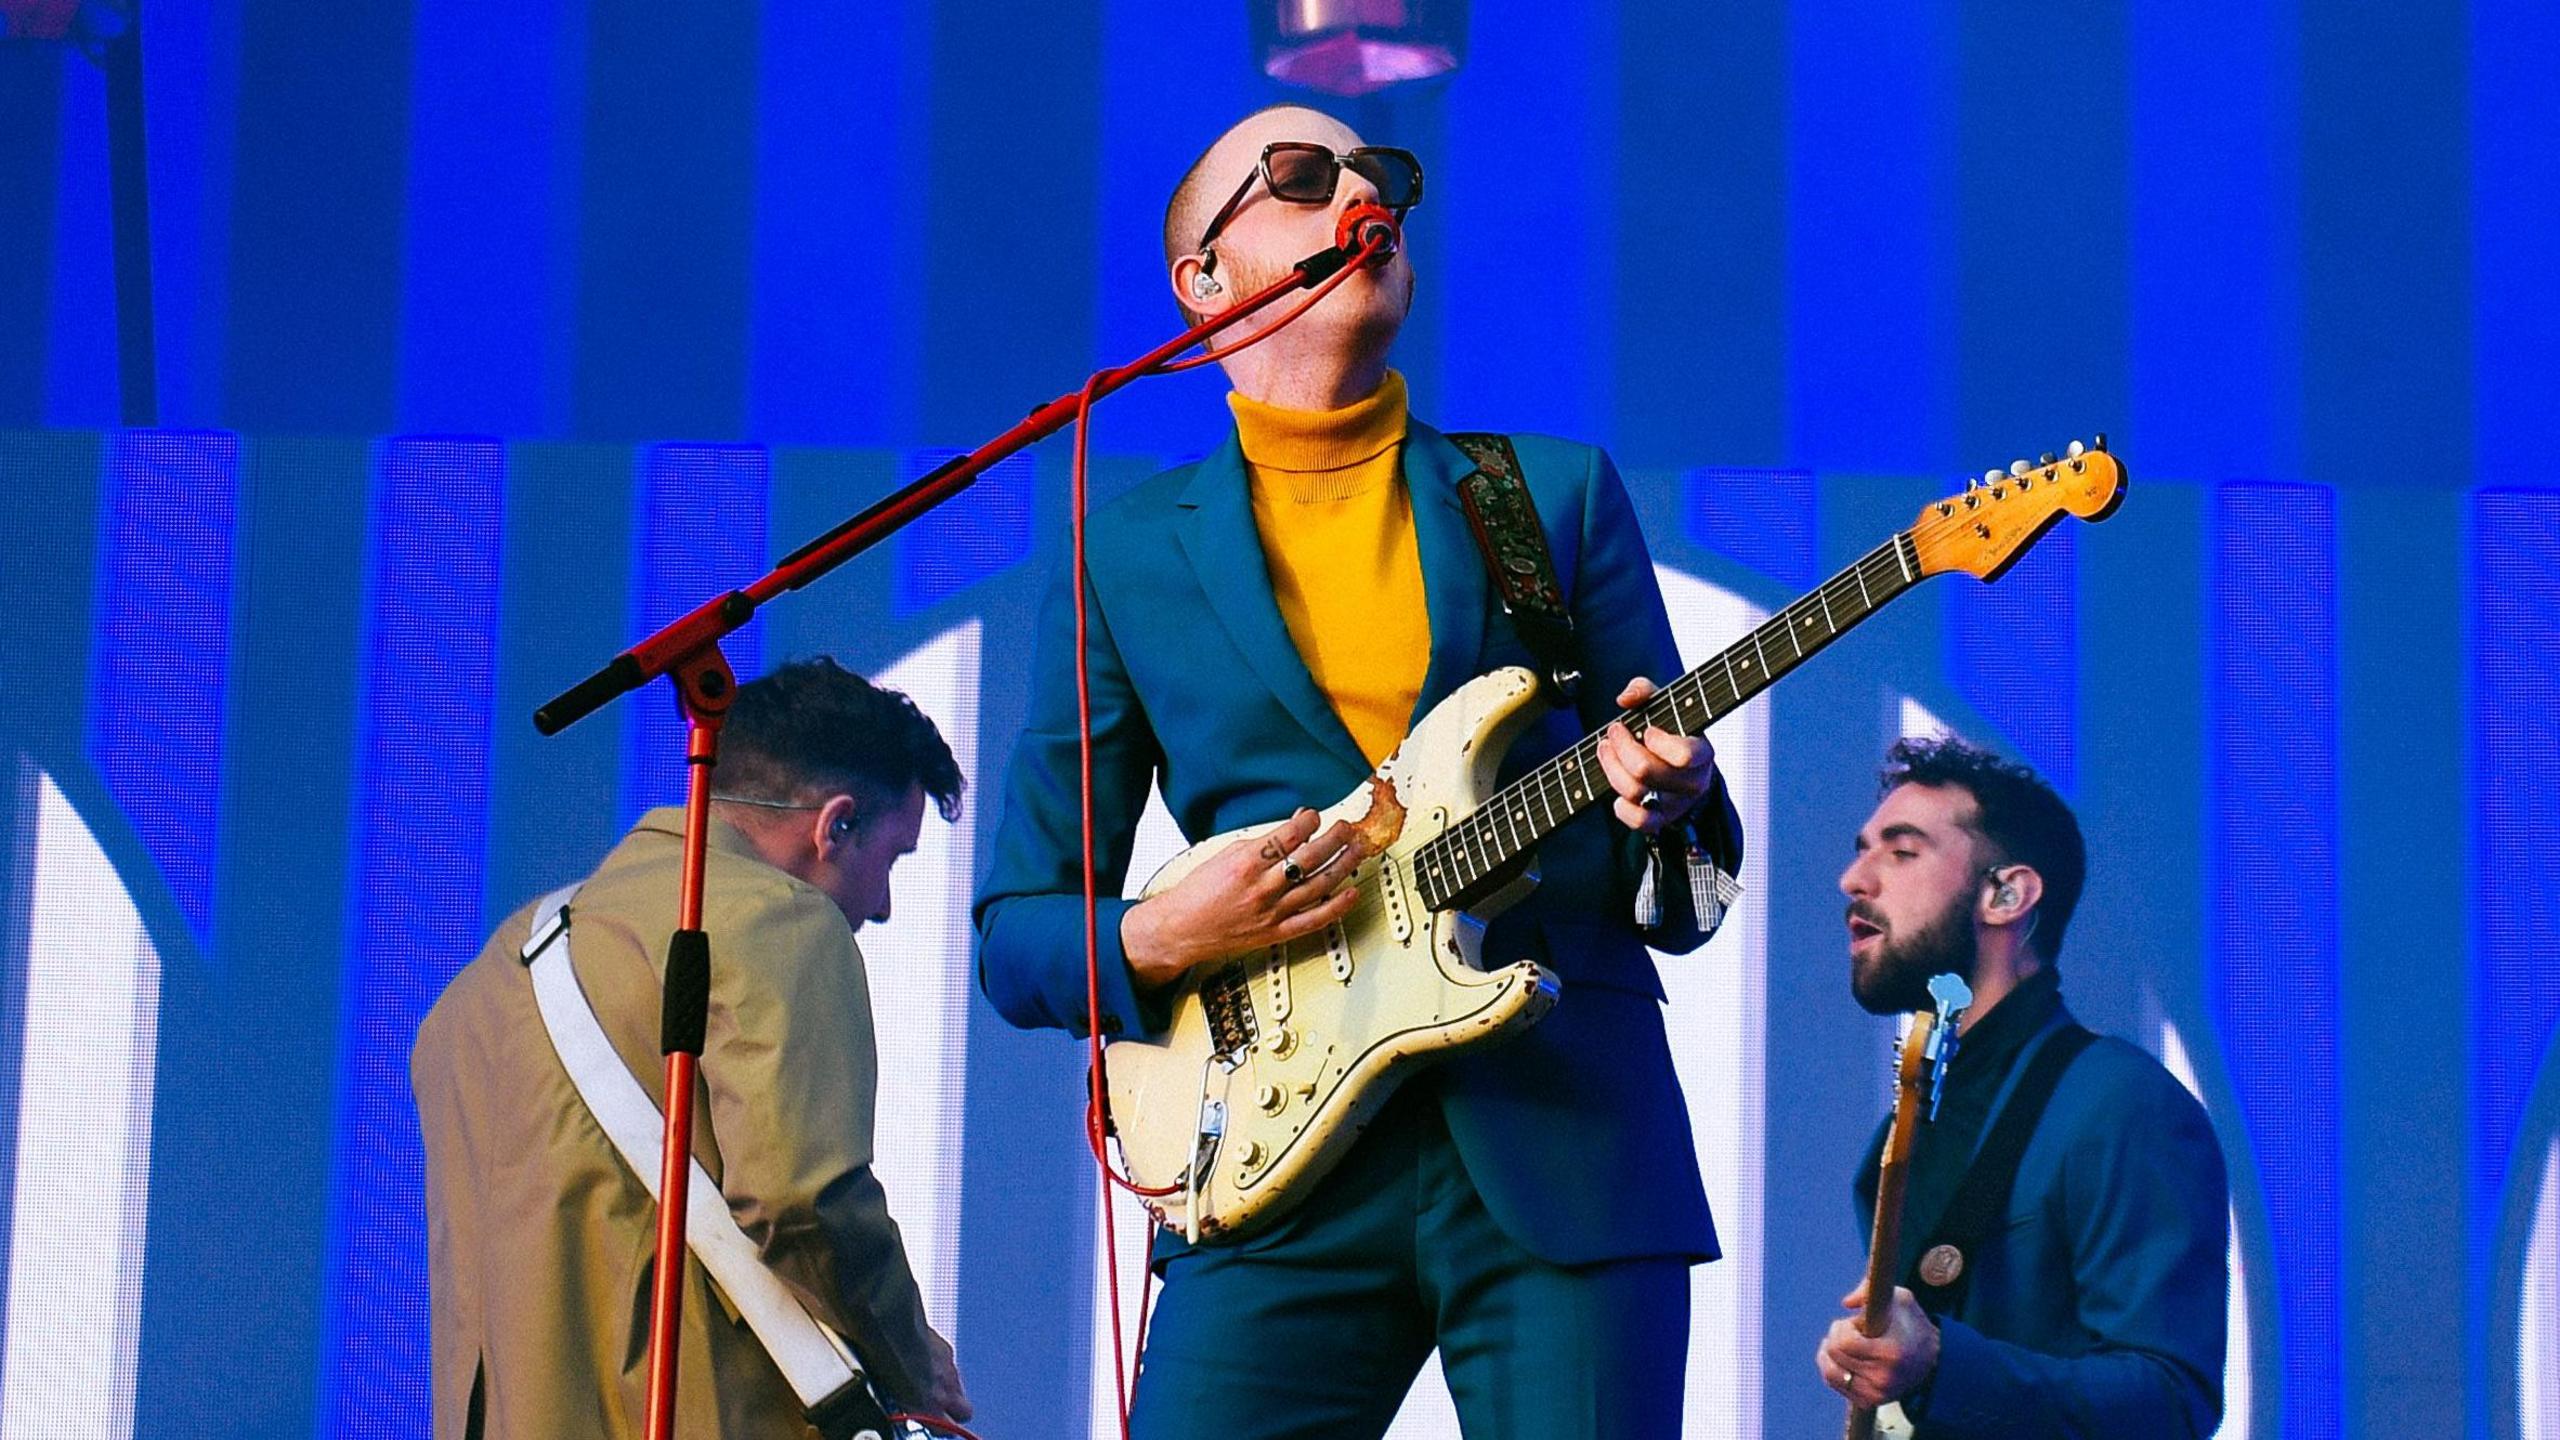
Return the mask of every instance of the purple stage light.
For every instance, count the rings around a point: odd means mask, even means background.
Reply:
[[[0,0],[0,39],[59,40],[68,37],[80,8],[80,0]]]
[[[1468,15],[1468,0],[1249,0],[1258,58],[1265,73],[1278,80],[1336,95],[1362,96],[1398,83],[1434,78],[1454,70],[1463,61]]]

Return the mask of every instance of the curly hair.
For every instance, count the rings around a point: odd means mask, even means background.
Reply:
[[[964,781],[952,751],[934,724],[905,694],[874,685],[827,656],[788,662],[769,674],[739,686],[724,727],[720,753],[721,790],[733,795],[770,801],[798,801],[821,789],[859,789],[875,800],[903,796],[912,784],[931,796],[945,821],[957,820]]]
[[[2032,944],[2047,964],[2053,963],[2084,887],[2087,863],[2085,841],[2075,815],[2050,784],[2028,766],[2008,760],[1950,733],[1930,738],[1903,738],[1890,746],[1880,777],[1880,792],[1888,793],[1906,784],[1962,788],[1976,803],[1966,827],[1984,839],[2003,864],[2021,864],[2033,869],[2044,882]]]

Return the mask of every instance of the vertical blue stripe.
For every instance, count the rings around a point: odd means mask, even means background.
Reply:
[[[900,360],[920,367],[920,436],[967,443],[1017,421],[1029,408],[1076,387],[1094,358],[1096,208],[1107,161],[1094,144],[1101,59],[1101,8],[1084,3],[978,7],[931,5],[928,71],[934,79],[917,145],[924,158],[919,186],[897,203],[922,210],[927,241],[894,281],[935,299],[919,352]],[[1146,37],[1167,86],[1185,85],[1197,63],[1188,40]]]
[[[2560,710],[2547,667],[2560,633],[2551,580],[2560,517],[2549,494],[2491,492],[2476,499],[2474,759],[2479,832],[2473,860],[2479,880],[2474,986],[2475,1085],[2465,1390],[2473,1434],[2501,1433],[2514,1412],[2512,1395],[2493,1394],[2490,1352],[2502,1303],[2493,1294],[2501,1198],[2510,1185],[2520,1107],[2551,1034],[2550,963],[2560,928],[2546,897],[2558,892],[2524,878],[2548,876],[2560,802],[2549,777],[2549,749],[2531,751]],[[2542,483],[2540,455],[2560,422],[2560,241],[2548,224],[2522,223],[2495,208],[2504,198],[2560,193],[2560,67],[2560,13],[2538,0],[2477,0],[2470,8],[2472,194],[2489,199],[2487,222],[2472,225],[2476,476],[2486,483]]]
[[[0,134],[9,138],[0,148],[0,193],[11,198],[0,209],[0,254],[15,258],[0,269],[0,425],[30,426],[44,416],[48,363],[46,347],[36,338],[50,333],[50,312],[61,287],[55,275],[56,198],[61,166],[54,160],[65,103],[62,94],[66,60],[58,47],[0,43]]]
[[[53,290],[46,354],[44,420],[54,426],[112,426],[120,422],[119,345],[107,136],[106,86],[102,71],[66,48],[53,245]]]
[[[1623,5],[1618,47],[1620,128],[1608,160],[1616,170],[1615,191],[1596,203],[1618,213],[1614,451],[1621,465],[1774,464],[1783,458],[1787,363],[1787,103],[1789,6]]]
[[[1954,462],[1954,367],[1955,153],[1951,0],[1854,2],[1794,9],[1790,45],[1789,417],[1787,455],[1817,468],[1944,469]]]
[[[2474,1434],[2505,1434],[2508,1421],[2490,1425],[2490,1405],[2511,1416],[2513,1397],[2490,1394],[2489,1343],[2506,1328],[2492,1319],[2507,1302],[2491,1293],[2502,1212],[2510,1185],[2532,1178],[2532,1157],[2517,1154],[2518,1134],[2540,1069],[2560,1033],[2560,826],[2560,675],[2552,660],[2560,651],[2560,492],[2493,490],[2475,496],[2473,785],[2475,812],[2472,1152],[2468,1260],[2471,1301],[2470,1386]]]
[[[419,7],[416,19],[409,135],[399,363],[399,424],[411,431],[539,436],[566,418],[548,406],[547,378],[565,344],[561,330],[548,323],[572,283],[573,258],[559,251],[554,215],[575,209],[575,176],[563,174],[551,139],[566,127],[562,37],[583,23],[583,8],[567,0],[451,0]],[[467,72],[469,85],[446,82]]]
[[[2296,19],[2287,5],[2216,0],[2149,0],[2127,8],[2126,52],[2130,77],[2129,193],[2139,199],[2128,218],[2130,442],[2137,446],[2145,475],[2194,479],[2283,478],[2301,473],[2301,87]]]
[[[1947,582],[1944,641],[1946,673],[1960,695],[2014,745],[2018,754],[2067,795],[2077,783],[2078,626],[2077,523],[2066,518],[1992,586],[1959,575]]]
[[[1028,453],[1012,456],[991,468],[967,492],[915,522],[895,538],[897,561],[893,611],[899,618],[914,614],[1026,559],[1031,552],[1037,501],[1035,460]],[[903,465],[900,484],[910,483],[959,452],[935,450],[912,454]]]
[[[1795,590],[1810,590],[1817,580],[1817,493],[1812,473],[1801,470],[1766,471],[1705,467],[1688,471],[1682,478],[1686,534],[1693,543],[1748,565]]]
[[[316,1430],[331,1437],[423,1437],[429,1432],[429,1351],[423,1161],[406,1066],[419,1021],[452,975],[474,954],[484,937],[481,901],[504,454],[495,442],[396,440],[385,443],[376,466],[348,929],[326,1301]]]
[[[2485,198],[2486,221],[2471,227],[2475,270],[2471,318],[2476,330],[2477,447],[2483,479],[2496,483],[2521,458],[2546,446],[2560,426],[2560,282],[2560,232],[2505,209],[2511,198],[2560,195],[2560,64],[2560,11],[2544,0],[2474,0],[2469,7],[2472,29],[2472,194]]]
[[[144,52],[145,128],[151,176],[152,258],[162,424],[212,427],[223,423],[228,321],[231,311],[232,193],[235,183],[242,16],[240,6],[174,5],[153,8]]]
[[[2211,678],[2212,912],[2207,984],[2266,1202],[2279,1320],[2283,1436],[2290,1440],[2337,1435],[2340,1421],[2339,1059],[2336,570],[2334,493],[2322,486],[2230,485],[2216,495],[2210,674]]]
[[[1618,304],[1618,170],[1604,160],[1618,149],[1618,15],[1611,5],[1558,6],[1543,0],[1477,0],[1466,68],[1448,93],[1448,158],[1433,177],[1432,203],[1449,211],[1460,242],[1438,257],[1426,282],[1448,288],[1455,339],[1444,354],[1444,412],[1455,426],[1537,431],[1605,443],[1616,416],[1613,326]]]
[[[754,218],[754,264],[748,387],[751,433],[766,441],[892,444],[914,431],[917,387],[914,361],[922,335],[924,294],[912,271],[927,242],[921,207],[911,201],[925,182],[921,122],[927,95],[928,5],[891,0],[862,6],[764,6],[762,12]]]
[[[215,901],[213,881],[224,758],[223,723],[231,624],[232,543],[239,461],[238,438],[219,433],[150,431],[117,433],[107,447],[88,749],[104,783],[153,858],[200,943],[211,936]]]
[[[2473,174],[2470,23],[2463,5],[2310,4],[2300,7],[2302,111],[2301,273],[2304,477],[2330,484],[2404,480],[2464,466],[2473,446]],[[2523,197],[2484,192],[2476,207],[2488,227],[2524,224]]]
[[[236,93],[237,169],[231,197],[230,303],[225,319],[225,423],[244,430],[373,434],[390,424],[397,404],[409,102],[411,5],[405,0],[353,5],[337,0],[264,0],[239,7],[242,71],[256,80]]]
[[[633,589],[633,641],[652,633],[712,597],[750,583],[766,570],[769,455],[761,446],[662,445],[645,450],[640,464],[636,574]],[[671,682],[661,679],[627,699],[621,817],[626,827],[650,807],[683,803],[686,791],[686,729]],[[762,621],[758,618],[727,639],[721,646],[741,682],[762,673]]]
[[[2098,58],[2123,54],[2126,0],[2057,5],[2040,0],[1965,0],[1954,73],[1958,87],[1956,290],[1958,349],[1949,371],[1959,391],[1958,463],[1975,473],[2106,431],[2120,432],[2126,393],[2127,227],[2125,81],[2121,65]]]
[[[584,436],[624,440],[670,434],[700,439],[734,439],[744,428],[755,165],[756,26],[732,7],[604,4],[590,4],[587,68],[573,387],[575,430]]]

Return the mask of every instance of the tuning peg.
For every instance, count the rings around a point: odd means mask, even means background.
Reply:
[[[1982,478],[1982,483],[1986,485],[1995,484],[2004,478],[2005,472],[1995,467],[1985,471]]]
[[[2081,441],[2074,439],[2067,445],[2065,454],[2067,458],[2076,459],[2082,456],[2085,452],[2086,448]]]
[[[2058,457],[2052,452],[2042,452],[2039,459],[2039,465],[2049,467],[2056,463]]]
[[[2014,478],[2022,478],[2029,474],[2032,467],[2023,459],[2013,460],[2007,473]]]
[[[2107,453],[2107,438],[2105,432],[2096,432],[2094,439],[2094,448],[2101,453]]]
[[[1965,482],[1965,489],[1969,493],[1975,490],[1983,483],[1978,479],[1969,476]]]

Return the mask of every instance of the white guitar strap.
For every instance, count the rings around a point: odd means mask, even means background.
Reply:
[[[869,1402],[864,1372],[843,1339],[809,1312],[796,1295],[764,1263],[754,1242],[742,1231],[704,1167],[694,1159],[686,1218],[688,1245],[761,1342],[812,1418],[857,1395]],[[578,887],[573,885],[546,895],[537,906],[531,933],[523,949],[544,1025],[573,1085],[627,1166],[656,1200],[664,1119],[661,1111],[611,1046],[570,964],[568,903]]]

